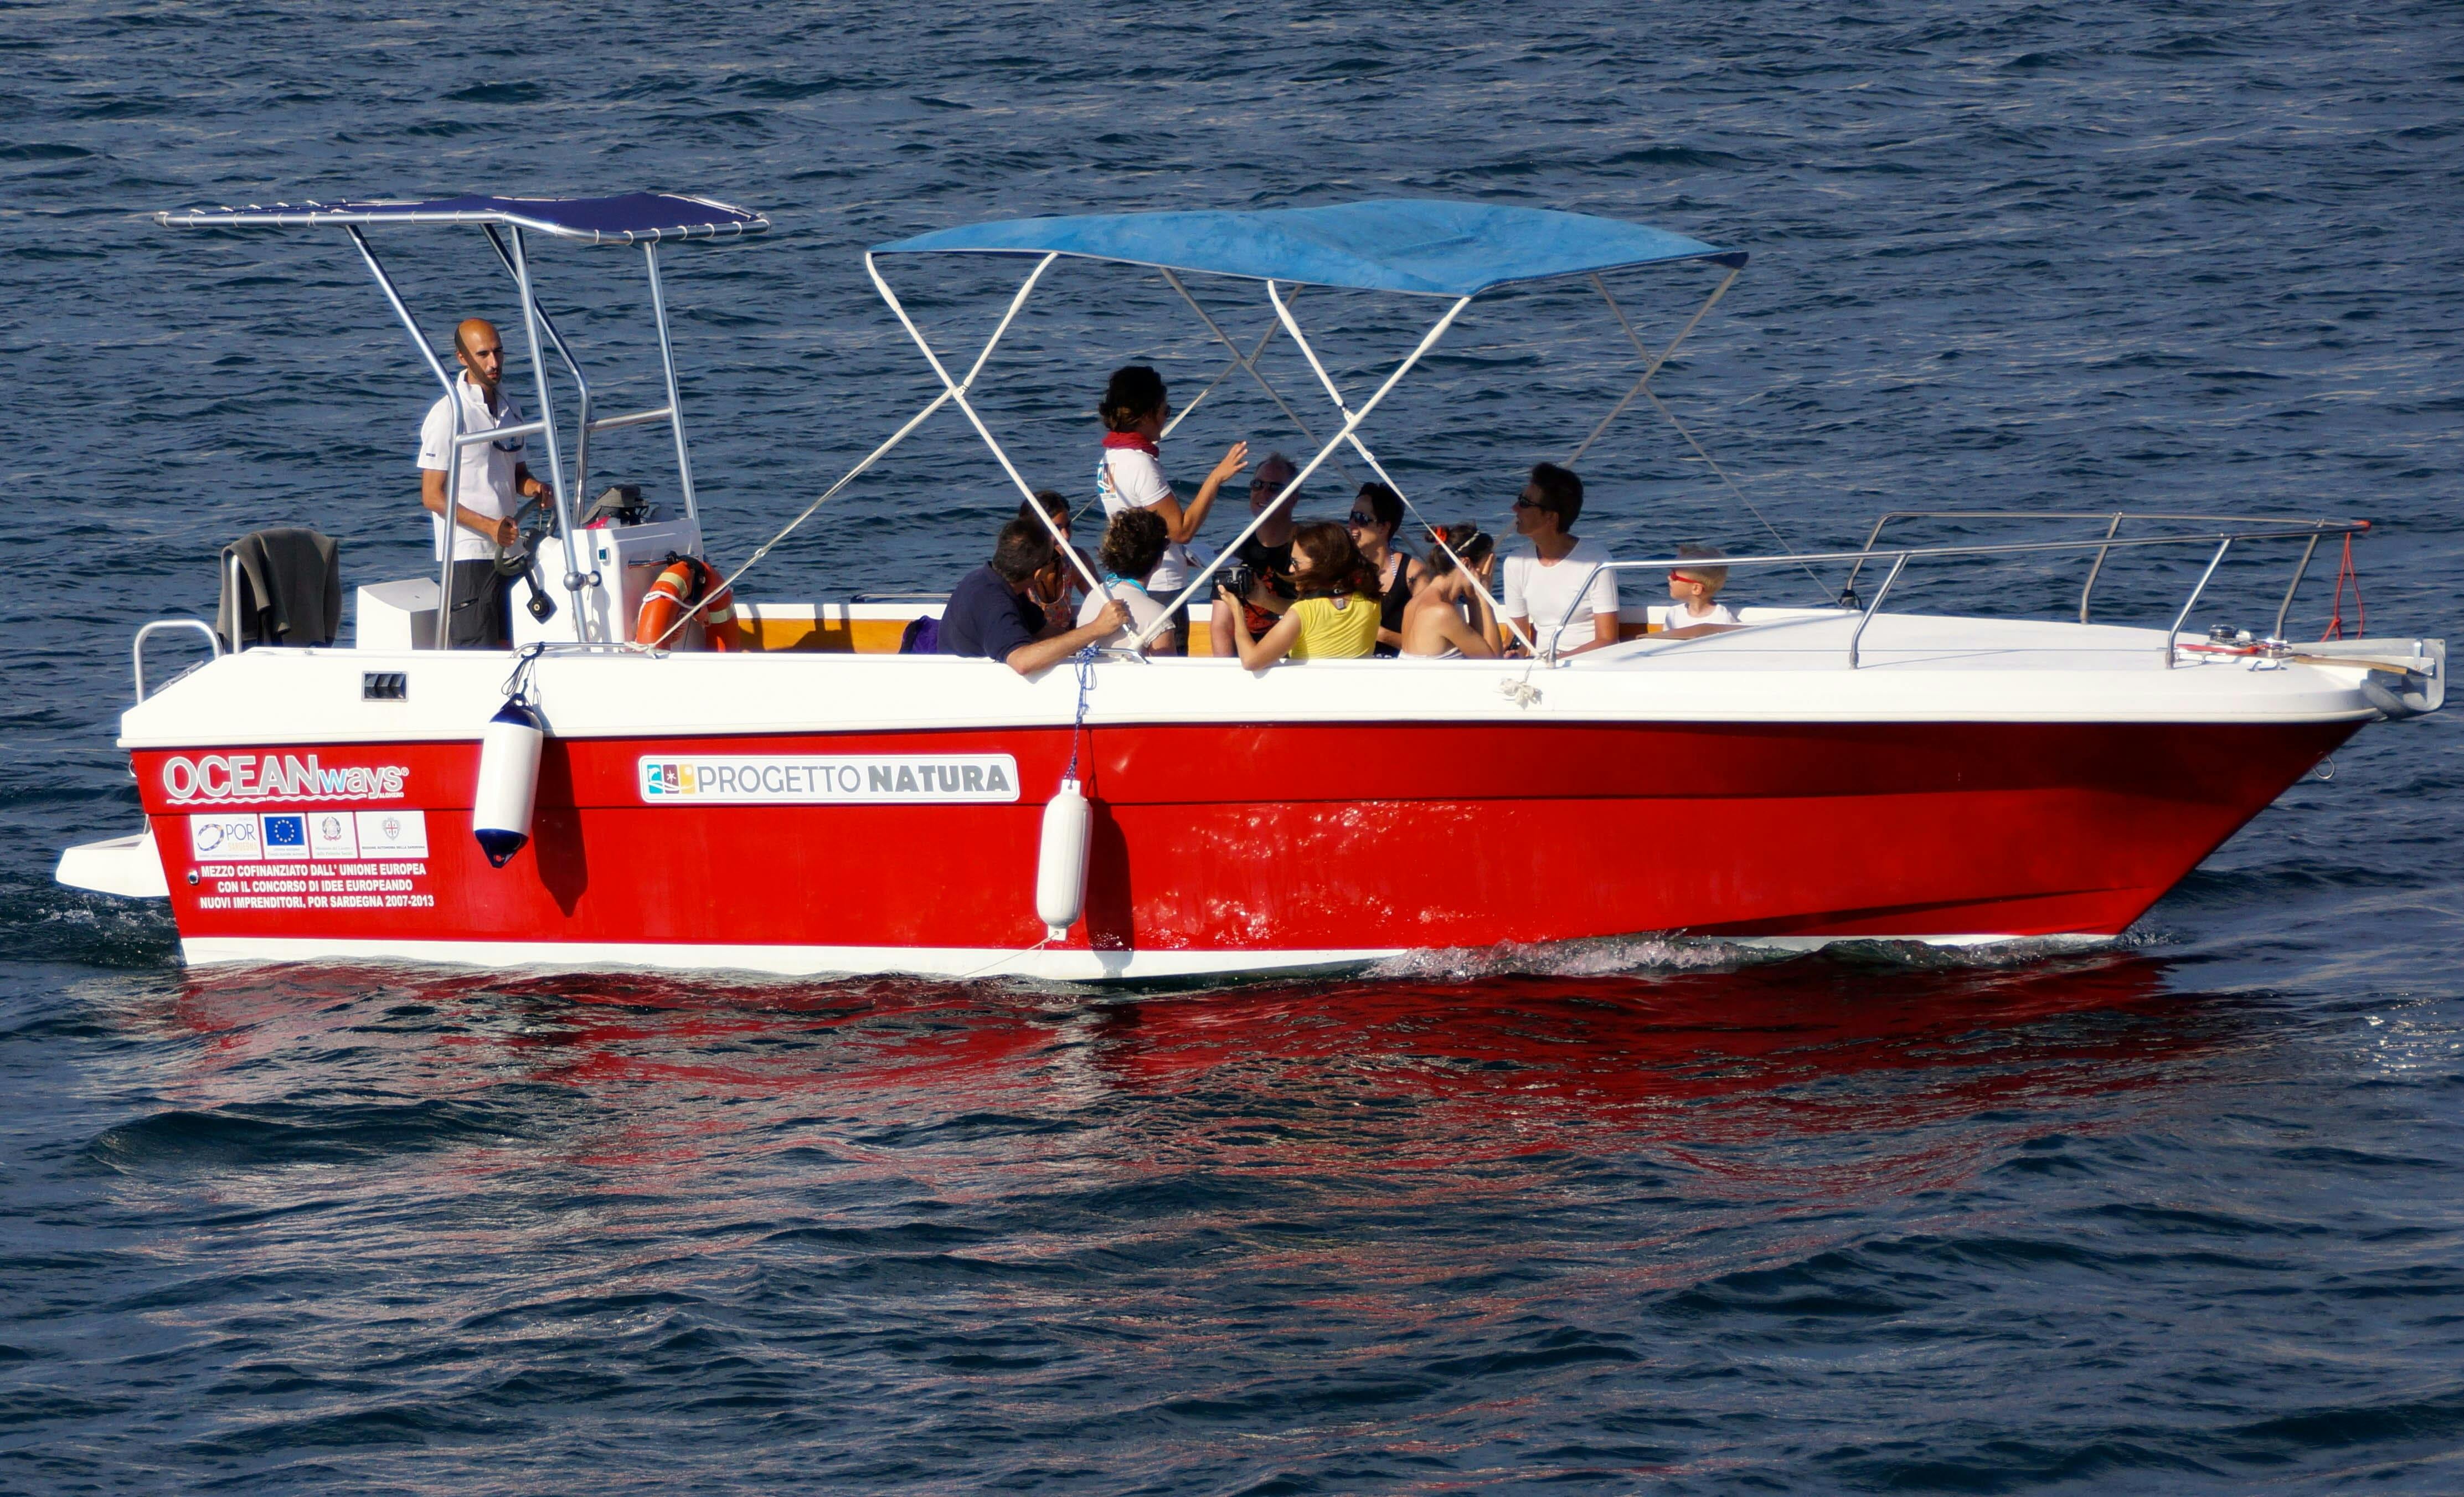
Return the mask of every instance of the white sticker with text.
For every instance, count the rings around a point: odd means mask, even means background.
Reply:
[[[998,804],[1018,802],[1019,774],[1014,759],[1005,753],[954,755],[827,756],[707,756],[641,758],[637,767],[639,793],[646,804]]]

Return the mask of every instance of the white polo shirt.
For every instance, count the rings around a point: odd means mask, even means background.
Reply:
[[[462,510],[491,519],[511,517],[519,507],[515,489],[516,469],[523,457],[524,439],[519,436],[464,446],[456,505]],[[514,397],[499,385],[500,408],[493,413],[488,410],[484,388],[465,374],[454,383],[460,400],[462,430],[469,433],[519,425],[525,420]],[[416,466],[425,471],[448,473],[452,421],[446,398],[440,397],[429,409],[423,426]],[[491,539],[457,523],[452,554],[454,561],[492,560],[496,552]],[[443,515],[430,515],[438,558],[443,558]]]

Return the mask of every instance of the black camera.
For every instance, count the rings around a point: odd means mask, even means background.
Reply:
[[[1237,599],[1246,603],[1256,585],[1256,576],[1252,568],[1244,562],[1235,562],[1223,568],[1220,574],[1221,585]]]

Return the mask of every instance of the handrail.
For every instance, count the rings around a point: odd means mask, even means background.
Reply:
[[[672,415],[672,407],[663,406],[616,416],[594,418],[585,423],[585,430],[593,432],[613,429],[667,420]]]
[[[219,659],[224,652],[221,639],[214,629],[200,620],[189,618],[167,618],[149,622],[138,627],[132,645],[132,662],[135,680],[136,704],[142,704],[147,696],[143,649],[146,639],[158,630],[193,629],[205,635],[212,652],[209,659]]]
[[[1933,511],[1890,511],[1877,517],[1863,549],[1878,556],[1896,554],[1888,550],[1877,550],[1882,531],[1893,521],[1935,519],[2110,520],[2109,537],[2123,520],[2187,522],[2224,525],[2259,525],[2299,524],[2349,528],[2356,532],[2369,529],[2369,521],[2298,520],[2289,517],[2182,512],[2153,512],[2111,511],[2073,512],[1993,510],[1941,510]],[[1852,590],[1860,567],[1852,569],[1845,587]]]
[[[493,442],[511,437],[524,437],[544,433],[547,424],[541,419],[515,425],[498,427],[480,431],[461,432],[452,439],[457,448]]]
[[[2095,550],[2101,559],[2112,550],[2213,542],[2217,548],[2166,636],[2167,667],[2173,665],[2176,635],[2233,542],[2306,539],[2303,567],[2321,538],[2360,534],[2369,530],[2368,520],[2286,520],[2253,517],[2248,523],[2264,528],[2123,538],[2111,533],[2095,539],[1977,543],[1876,549],[1871,545],[1857,551],[1783,554],[1719,558],[1722,567],[1782,566],[1810,562],[1851,561],[1850,583],[1867,562],[1892,557],[1893,565],[1874,602],[1864,606],[1849,640],[1849,668],[1859,667],[1859,641],[1882,599],[1910,560],[1975,556],[1997,556]],[[1604,572],[1655,570],[1703,564],[1702,558],[1667,558],[1595,562],[1549,637],[1559,638],[1588,596],[1593,582]],[[2041,516],[2009,512],[1967,512],[1963,517],[2108,518],[2112,511],[2081,516]],[[2229,517],[2183,517],[2187,519],[2233,519]],[[2289,609],[2292,592],[2288,589],[2284,609]],[[1961,512],[1940,512],[1940,518]],[[2282,609],[2277,630],[2281,633]]]
[[[2081,590],[2078,621],[2084,626],[2090,621],[2090,595],[2110,552],[2110,546],[2099,548]],[[2105,538],[2109,541],[2117,535],[2126,516],[2124,512],[2116,512],[2106,529]]]
[[[2307,545],[2288,585],[2269,636],[2272,639],[2282,640],[2285,623],[2296,595],[2317,548],[2320,536],[2314,535]]]
[[[2228,536],[2220,540],[2212,557],[2167,631],[2163,647],[2164,664],[2168,671],[2177,665],[2177,638],[2205,587],[2220,565],[2233,542],[2233,538]]]
[[[1906,567],[1908,554],[1903,552],[1897,556],[1890,570],[1860,616],[1850,636],[1847,652],[1849,670],[1855,671],[1859,665],[1859,646],[1863,632],[1881,608],[1883,599]]]

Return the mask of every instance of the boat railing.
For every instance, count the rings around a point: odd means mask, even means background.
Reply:
[[[2266,527],[2303,523],[2284,517],[2167,512],[2050,512],[1978,510],[1890,511],[1878,517],[1866,540],[1867,551],[1879,546],[1883,530],[1896,521],[1960,520],[2017,521],[2106,521],[2103,540],[2116,539],[2125,522],[2148,522]],[[2279,637],[2294,596],[2315,552],[2317,539],[2328,534],[2366,531],[2367,522],[2318,520],[2300,559],[2271,632]],[[2111,548],[2101,545],[2081,587],[2078,619],[2082,625],[2090,622],[2090,601]],[[1859,568],[1853,567],[1842,595],[1852,599]]]
[[[2305,542],[2266,641],[2279,642],[2298,589],[2321,539],[2363,534],[2370,528],[2367,520],[2293,519],[2279,517],[2114,513],[2072,514],[1993,511],[1892,512],[1877,522],[1865,547],[1853,551],[1720,557],[1716,564],[1726,568],[1809,566],[1815,563],[1848,563],[1848,582],[1839,595],[1839,609],[1858,614],[1846,646],[1848,668],[1859,668],[1861,637],[1911,561],[2094,552],[2090,575],[2082,593],[2079,619],[2086,623],[2089,593],[2112,552],[2173,546],[2213,546],[2204,567],[2171,621],[2160,649],[2167,669],[2177,664],[2178,634],[2231,550],[2237,543],[2299,540]],[[2105,534],[2093,539],[1974,542],[1886,547],[1876,542],[1891,519],[1947,519],[2106,520]],[[1554,630],[1559,634],[1573,621],[1595,578],[1604,572],[1651,571],[1708,564],[1703,557],[1673,557],[1595,563]],[[2121,529],[2129,519],[2160,520],[2225,527],[2145,536],[2125,536]],[[1854,585],[1866,565],[1889,565],[1870,600],[1860,600]]]
[[[147,639],[155,633],[181,630],[193,630],[205,636],[211,651],[209,660],[219,658],[224,651],[220,635],[202,620],[181,617],[153,620],[141,626],[136,632],[132,645],[132,659],[136,702],[142,705],[148,695],[145,671],[144,649]],[[188,670],[195,670],[199,662],[190,664]]]

